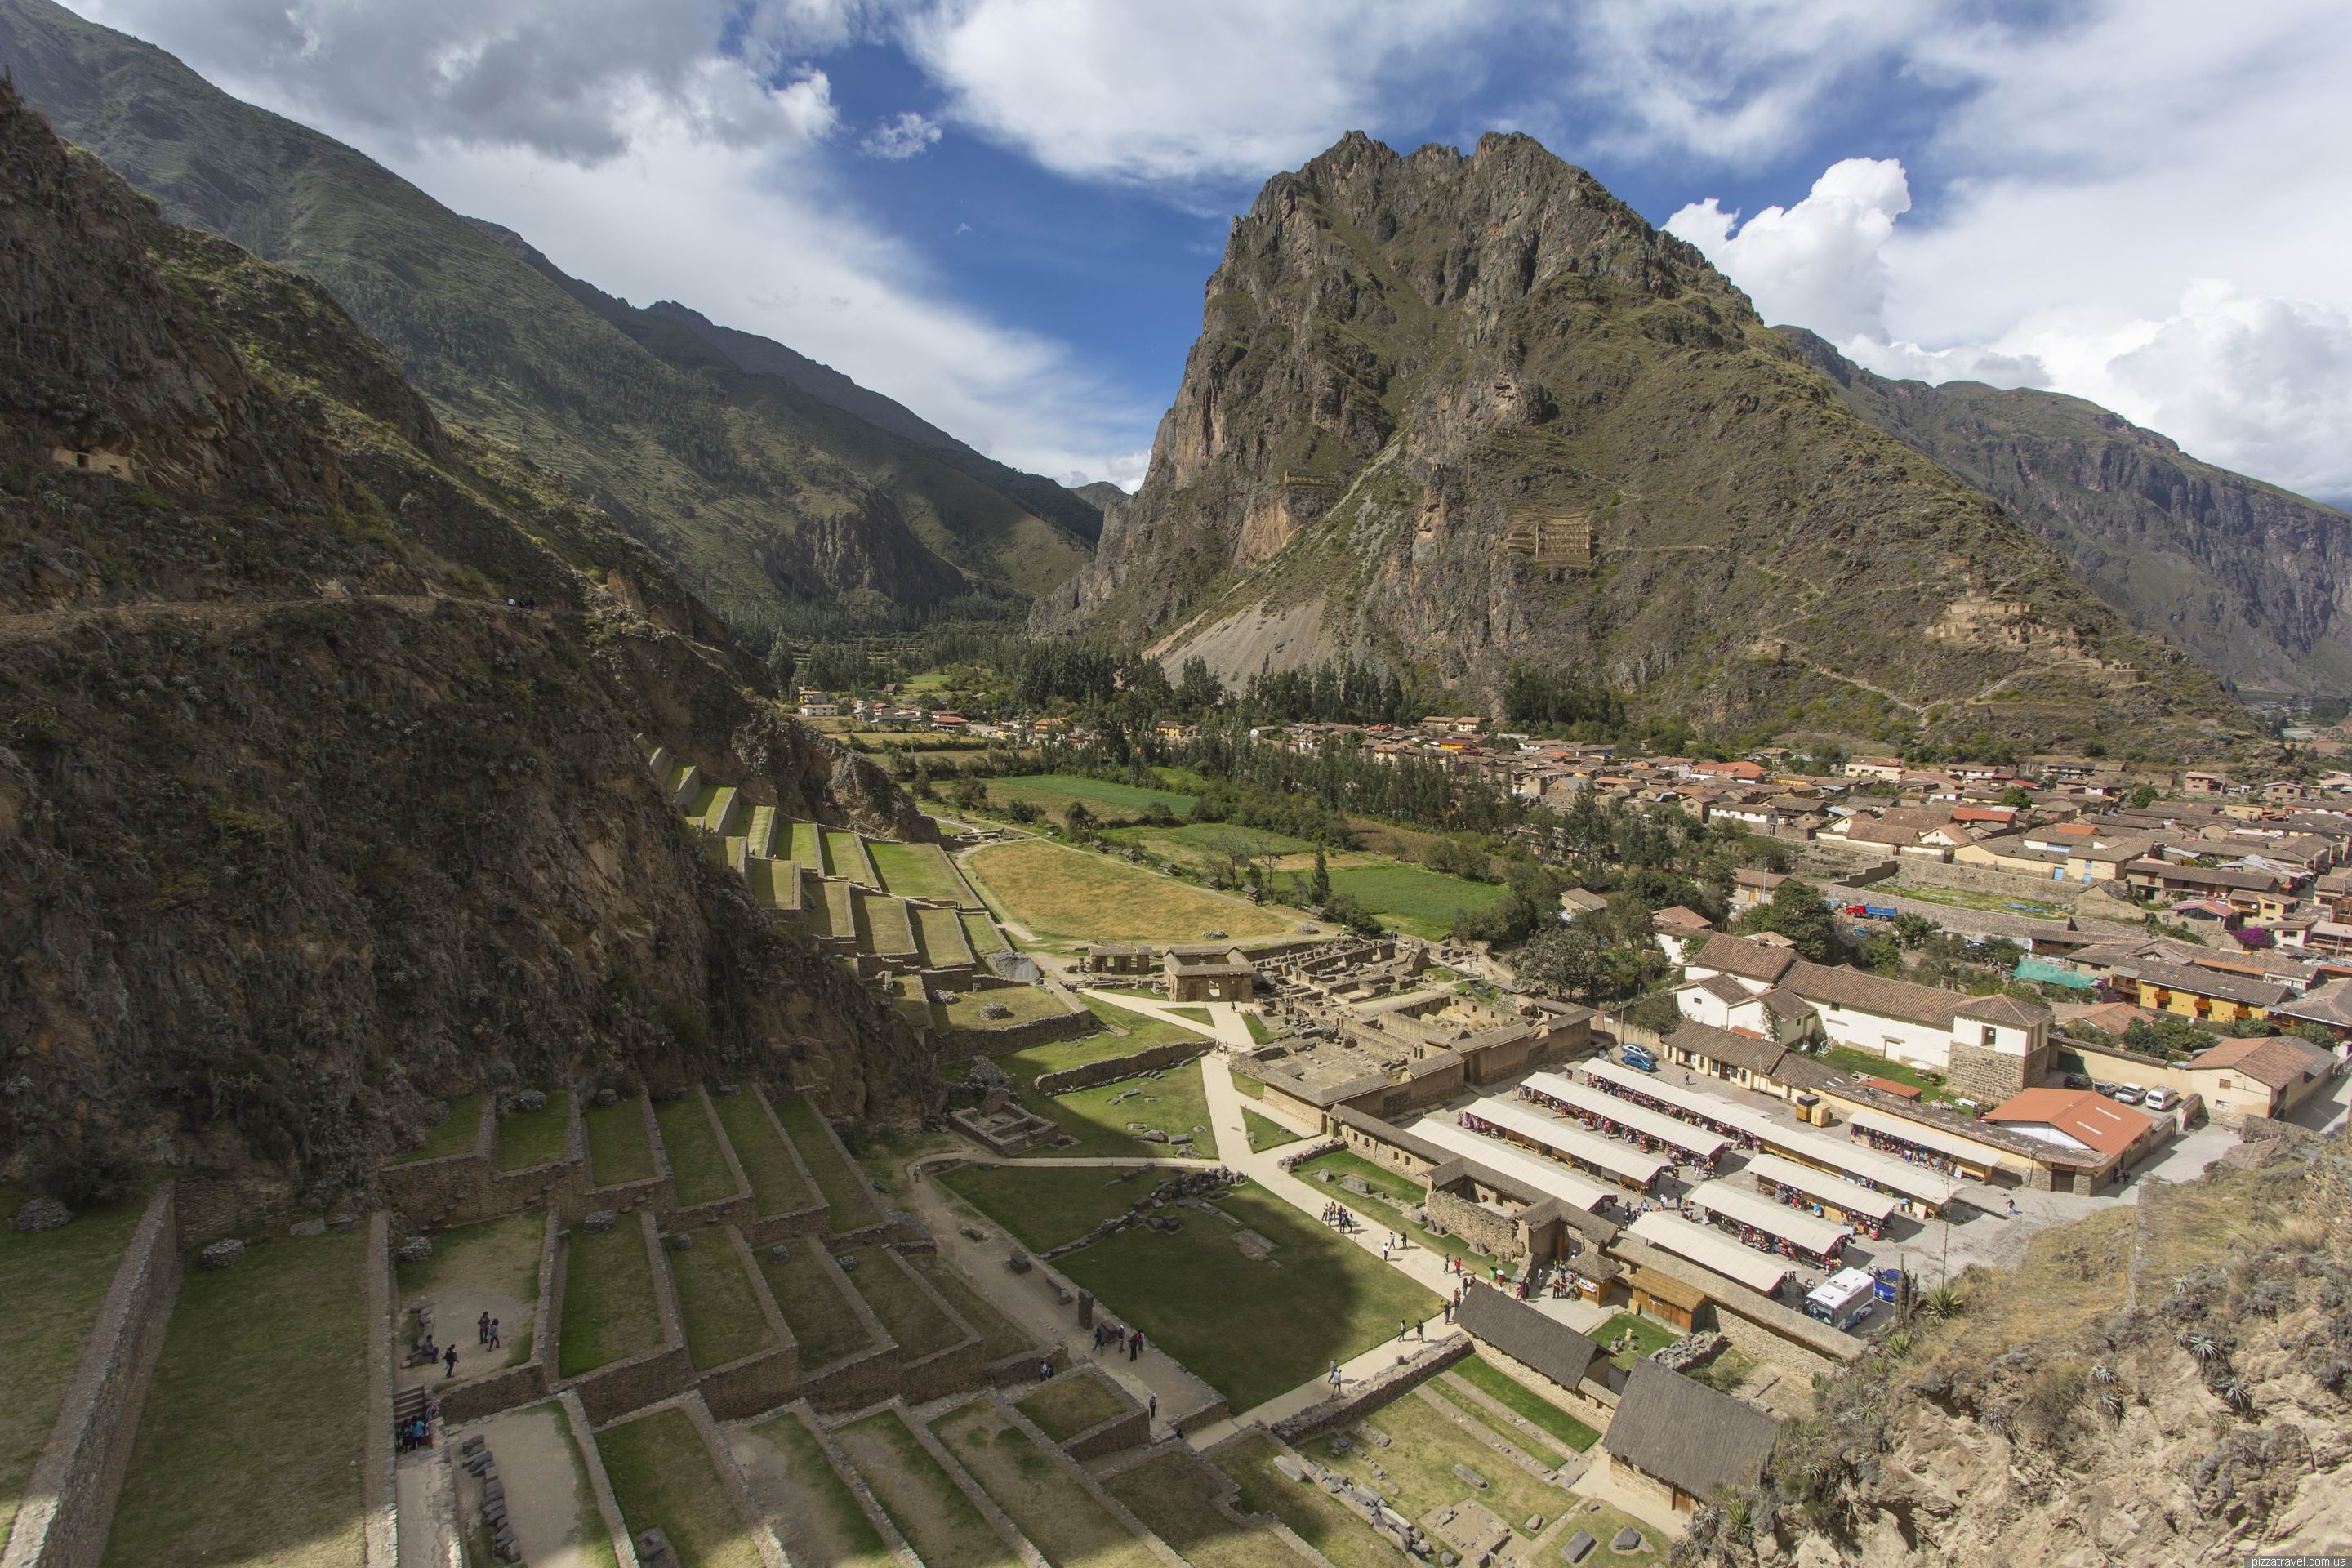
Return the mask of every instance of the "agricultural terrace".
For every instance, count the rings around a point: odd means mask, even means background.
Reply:
[[[656,1350],[662,1344],[662,1327],[657,1289],[642,1226],[636,1216],[631,1214],[601,1233],[576,1226],[569,1233],[563,1267],[558,1374],[568,1379]]]
[[[1395,1337],[1400,1321],[1422,1321],[1439,1312],[1439,1298],[1279,1199],[1245,1185],[1220,1201],[1218,1217],[1187,1210],[1174,1233],[1135,1226],[1058,1259],[1071,1279],[1095,1292],[1111,1316],[1142,1329],[1151,1341],[1226,1396],[1236,1415],[1320,1375],[1331,1360],[1346,1360]],[[1101,1168],[993,1167],[988,1181],[950,1182],[954,1189],[1028,1245],[1042,1247],[1044,1232],[1074,1240],[1107,1214],[1120,1212],[1139,1189],[1131,1184],[1107,1186]],[[1272,1243],[1272,1252],[1255,1261],[1236,1240],[1244,1228]]]
[[[394,1157],[388,1163],[400,1164],[472,1152],[478,1133],[485,1096],[478,1092],[452,1102],[448,1118],[429,1131],[424,1145]]]
[[[846,1458],[866,1481],[872,1495],[928,1568],[1020,1568],[1020,1563],[972,1502],[913,1434],[895,1409],[886,1408],[834,1434]]]
[[[705,1110],[701,1093],[690,1092],[683,1099],[666,1099],[655,1106],[655,1114],[672,1171],[677,1199],[681,1207],[690,1207],[735,1196],[739,1190],[734,1174],[730,1171],[719,1138]]]
[[[867,888],[877,887],[877,881],[860,838],[855,832],[827,828],[823,830],[829,866],[833,874],[843,877]]]
[[[690,1358],[698,1371],[707,1373],[780,1344],[767,1317],[755,1285],[732,1243],[732,1228],[718,1226],[685,1234],[690,1244],[682,1251],[672,1249],[667,1256]]]
[[[971,854],[966,866],[1006,918],[1045,937],[1068,941],[1197,942],[1212,929],[1236,940],[1276,936],[1289,931],[1301,917],[1294,911],[1254,906],[1243,900],[1202,889],[1101,855],[1034,839],[989,846]]]
[[[999,807],[1014,801],[1025,802],[1058,822],[1073,803],[1083,802],[1093,811],[1120,817],[1142,816],[1157,805],[1180,816],[1192,811],[1195,797],[1168,790],[1147,788],[1075,775],[1040,774],[986,780],[990,801]]]
[[[876,1342],[845,1290],[821,1264],[816,1242],[803,1239],[776,1244],[787,1249],[784,1258],[775,1258],[773,1247],[762,1247],[754,1256],[781,1312],[799,1346],[801,1366],[805,1373],[873,1348]]]
[[[364,1561],[363,1454],[368,1435],[368,1357],[382,1352],[377,1326],[367,1321],[365,1273],[382,1260],[370,1253],[367,1226],[310,1238],[276,1237],[228,1269],[187,1269],[141,1416],[103,1561],[110,1568],[146,1568],[170,1563],[267,1563],[271,1568],[355,1568]]]
[[[898,1347],[900,1361],[913,1362],[960,1345],[971,1337],[960,1324],[908,1279],[897,1253],[888,1247],[872,1247],[843,1254],[842,1266],[851,1283]]]
[[[797,1415],[788,1412],[751,1426],[729,1428],[730,1442],[752,1495],[794,1563],[824,1564],[828,1568],[898,1568],[898,1561],[809,1426]]]
[[[777,1116],[831,1208],[831,1228],[837,1234],[854,1231],[879,1222],[883,1216],[862,1172],[846,1158],[811,1101],[797,1097],[775,1105]]]
[[[499,1116],[497,1132],[497,1157],[499,1169],[506,1171],[524,1170],[561,1161],[568,1155],[572,1100],[571,1090],[547,1090],[545,1105],[541,1110],[507,1111]]]
[[[1484,913],[1507,897],[1507,889],[1400,863],[1338,865],[1328,871],[1334,892],[1346,894],[1390,925],[1407,933],[1433,939],[1444,936],[1451,930],[1457,910]]]
[[[983,1356],[992,1363],[1035,1348],[1035,1342],[1003,1315],[962,1273],[933,1254],[899,1254],[901,1260],[924,1278],[981,1338]]]
[[[894,895],[964,904],[973,901],[943,849],[937,845],[872,841],[866,846],[884,889]]]
[[[822,874],[827,869],[824,858],[821,830],[813,821],[796,820],[791,824],[789,834],[789,858],[812,873]]]
[[[1068,1009],[1057,994],[1040,986],[1021,985],[958,993],[954,1003],[929,1003],[932,1021],[940,1028],[987,1030],[1061,1016]],[[993,1005],[1006,1007],[1012,1015],[1009,1018],[983,1017],[982,1010]]]
[[[801,903],[799,882],[800,868],[795,861],[755,858],[749,862],[746,872],[747,884],[755,901],[766,908],[797,910]]]
[[[1090,1568],[1159,1568],[1159,1561],[1138,1535],[1127,1528],[1087,1489],[1059,1454],[1047,1452],[996,1401],[985,1398],[970,1403],[934,1422],[932,1430],[1050,1563],[1087,1564]]]
[[[1101,1375],[1081,1372],[1061,1376],[1015,1401],[1022,1414],[1055,1443],[1065,1442],[1117,1415],[1128,1408],[1128,1402]]]
[[[899,899],[862,890],[856,894],[858,936],[860,950],[872,954],[909,954],[915,951],[916,942],[907,904]]]
[[[758,1095],[748,1090],[730,1097],[715,1097],[712,1102],[729,1141],[752,1188],[757,1214],[763,1216],[799,1213],[815,1206],[821,1201]]]
[[[965,935],[976,958],[984,960],[989,953],[1009,951],[1009,945],[992,920],[987,914],[966,912],[961,918]]]
[[[761,1568],[764,1562],[747,1522],[740,1517],[690,1415],[676,1406],[599,1432],[596,1443],[625,1524],[633,1538],[650,1529],[660,1529],[682,1563],[697,1568]]]
[[[628,1094],[608,1106],[590,1106],[582,1112],[593,1184],[601,1187],[649,1179],[657,1172],[640,1097]]]
[[[84,1211],[68,1226],[38,1233],[0,1228],[0,1298],[10,1312],[9,1355],[0,1362],[0,1542],[5,1543],[26,1484],[64,1402],[64,1396],[110,1281],[144,1209],[143,1195],[111,1209]],[[29,1194],[0,1186],[0,1210],[14,1215]]]
[[[927,968],[948,968],[970,965],[975,961],[964,934],[962,921],[957,910],[928,907],[911,908],[919,956]]]
[[[1194,1568],[1307,1568],[1308,1560],[1289,1546],[1283,1537],[1263,1525],[1238,1523],[1217,1506],[1227,1491],[1221,1475],[1190,1449],[1180,1445],[1104,1479],[1106,1488]]]

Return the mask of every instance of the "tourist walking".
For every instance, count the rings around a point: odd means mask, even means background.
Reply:
[[[488,1347],[494,1350],[502,1348],[500,1321],[496,1318],[490,1318],[488,1332]]]
[[[1129,1345],[1130,1362],[1135,1361],[1139,1357],[1145,1342],[1145,1336],[1139,1329],[1132,1333]]]
[[[458,1352],[455,1344],[446,1348],[443,1353],[443,1359],[446,1369],[445,1376],[453,1378],[458,1360]]]
[[[1050,1360],[1041,1360],[1039,1370],[1039,1381],[1043,1383],[1050,1380],[1053,1374]]]
[[[1157,1407],[1157,1394],[1150,1394],[1148,1399],[1147,1417],[1149,1421],[1156,1420]]]
[[[489,1313],[485,1310],[478,1321],[478,1345],[486,1345],[489,1342],[491,1320]]]

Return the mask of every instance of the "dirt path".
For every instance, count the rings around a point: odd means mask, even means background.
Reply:
[[[396,1388],[443,1381],[442,1366],[406,1363],[409,1310],[423,1301],[433,1305],[436,1342],[459,1349],[458,1383],[527,1362],[536,1328],[537,1279],[543,1215],[526,1214],[445,1234],[437,1241],[426,1282],[413,1289],[403,1289],[399,1306]],[[478,1344],[478,1323],[485,1311],[499,1322],[502,1347],[495,1351]]]
[[[589,1568],[603,1556],[591,1551],[592,1539],[604,1532],[604,1525],[588,1489],[586,1476],[560,1406],[550,1402],[496,1416],[472,1429],[484,1437],[495,1459],[506,1494],[508,1515],[521,1546],[522,1561],[536,1568]],[[460,1479],[462,1508],[478,1510],[479,1483],[466,1476]]]

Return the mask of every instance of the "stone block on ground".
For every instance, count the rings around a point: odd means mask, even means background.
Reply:
[[[74,1213],[60,1200],[48,1196],[37,1196],[26,1202],[19,1209],[14,1220],[14,1228],[20,1233],[42,1232],[64,1226],[74,1219]]]
[[[1628,1553],[1641,1550],[1643,1544],[1643,1538],[1640,1532],[1629,1524],[1621,1529],[1611,1543],[1612,1550],[1622,1553]]]
[[[205,1268],[217,1269],[231,1267],[242,1259],[246,1250],[243,1241],[231,1238],[215,1242],[203,1248],[199,1255],[200,1266]]]
[[[583,1229],[592,1232],[602,1232],[609,1230],[616,1224],[619,1216],[615,1211],[603,1210],[587,1213],[582,1219],[581,1225]]]
[[[397,1261],[407,1263],[420,1263],[429,1258],[433,1252],[433,1243],[429,1237],[422,1235],[410,1235],[393,1253]]]
[[[1464,1482],[1480,1489],[1486,1489],[1489,1483],[1484,1476],[1467,1464],[1456,1463],[1452,1468],[1453,1473]]]
[[[1581,1564],[1598,1543],[1591,1532],[1579,1529],[1564,1542],[1561,1553],[1564,1560],[1570,1564]]]
[[[535,1088],[513,1092],[500,1098],[500,1114],[543,1110],[548,1104],[546,1093]]]
[[[686,1233],[676,1233],[665,1238],[669,1250],[676,1252],[682,1252],[691,1249],[693,1243],[692,1235]]]

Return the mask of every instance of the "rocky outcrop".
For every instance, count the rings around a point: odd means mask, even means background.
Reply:
[[[142,1164],[268,1176],[314,1195],[364,1184],[383,1153],[412,1142],[435,1103],[474,1089],[706,1074],[810,1087],[834,1116],[906,1118],[929,1107],[933,1078],[908,1025],[845,969],[766,920],[684,825],[645,764],[639,734],[792,814],[913,836],[923,824],[883,774],[784,716],[751,661],[658,562],[514,451],[444,426],[328,295],[217,240],[171,228],[92,158],[66,150],[13,91],[0,86],[0,1180]],[[54,459],[92,447],[124,459],[121,477]]]
[[[2171,440],[2082,399],[2031,389],[2000,389],[1969,381],[1933,384],[1880,377],[1853,364],[1816,334],[1785,326],[1779,331],[1836,384],[1847,403],[1864,418],[1995,497],[2062,554],[2078,577],[2141,627],[2173,639],[2226,679],[2249,687],[2301,691],[2352,689],[2352,515],[2189,457]]]
[[[1983,495],[1863,421],[1691,247],[1655,230],[1593,180],[1522,136],[1486,136],[1468,156],[1434,145],[1403,156],[1354,133],[1297,172],[1275,176],[1234,227],[1207,289],[1203,325],[1138,496],[1108,517],[1093,566],[1032,612],[1038,631],[1139,632],[1170,661],[1198,652],[1229,678],[1347,654],[1373,658],[1489,704],[1514,660],[1634,693],[1639,703],[1724,725],[1916,726],[1933,733],[1992,729],[2046,742],[2114,731],[2200,746],[2237,718],[2219,685],[2174,649],[2140,634],[2074,581],[2048,548]]]

